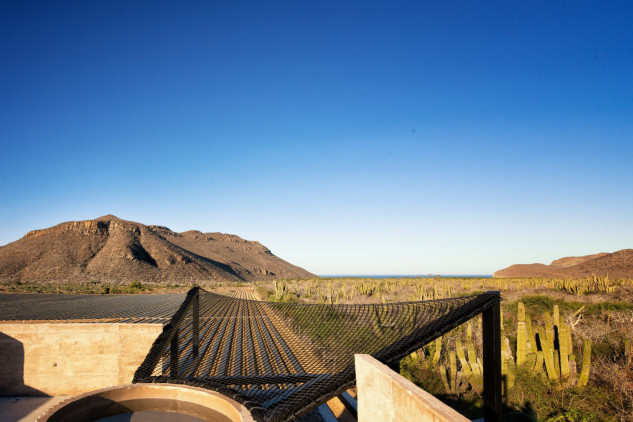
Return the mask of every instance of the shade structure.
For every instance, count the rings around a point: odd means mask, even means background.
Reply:
[[[180,308],[166,326],[135,375],[134,382],[164,382],[194,385],[217,391],[233,398],[246,406],[255,420],[263,422],[290,421],[353,386],[355,381],[354,354],[369,354],[387,365],[394,365],[405,356],[477,315],[498,306],[501,297],[497,291],[477,295],[439,300],[382,304],[343,305],[333,304],[296,304],[265,302],[215,294],[195,287],[189,293]]]

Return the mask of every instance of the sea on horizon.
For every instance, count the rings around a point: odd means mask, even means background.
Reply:
[[[445,278],[492,278],[493,276],[488,274],[484,275],[462,274],[452,274],[430,275],[408,275],[404,274],[388,275],[379,275],[345,274],[344,275],[338,274],[330,274],[326,275],[318,275],[319,277],[324,278],[372,278],[376,279],[393,278],[432,278],[436,277]]]

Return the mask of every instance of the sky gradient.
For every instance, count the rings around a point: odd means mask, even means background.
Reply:
[[[0,246],[18,239],[28,231],[71,220],[91,219],[110,213],[127,220],[164,225],[176,231],[195,230],[230,233],[267,245],[276,255],[317,274],[487,274],[515,263],[548,262],[561,257],[633,248],[633,4],[629,1],[591,2],[417,2],[69,1],[59,2],[7,0],[0,5]]]

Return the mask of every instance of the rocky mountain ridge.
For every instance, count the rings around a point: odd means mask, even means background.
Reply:
[[[92,220],[65,222],[49,228],[30,231],[22,239],[0,247],[0,282],[17,281],[51,282],[60,281],[96,281],[122,283],[137,281],[148,283],[169,282],[183,283],[229,281],[252,281],[279,278],[311,278],[316,276],[275,256],[269,249],[257,242],[245,240],[236,235],[219,233],[203,233],[195,230],[177,233],[164,226],[143,224],[120,219],[111,214]]]
[[[633,278],[633,249],[625,249],[612,253],[601,253],[577,257],[568,257],[562,258],[552,261],[549,265],[537,263],[533,264],[516,264],[495,272],[492,276],[505,278],[518,277],[563,278],[582,278],[594,275],[599,276],[607,276],[617,278]]]

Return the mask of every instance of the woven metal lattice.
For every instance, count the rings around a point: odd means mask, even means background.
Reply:
[[[496,291],[473,296],[439,300],[389,304],[343,305],[273,303],[223,296],[194,287],[154,345],[135,375],[134,382],[158,382],[181,383],[205,387],[229,396],[244,404],[257,421],[290,421],[353,386],[355,381],[354,353],[368,354],[391,366],[408,354],[491,307],[501,299]]]

